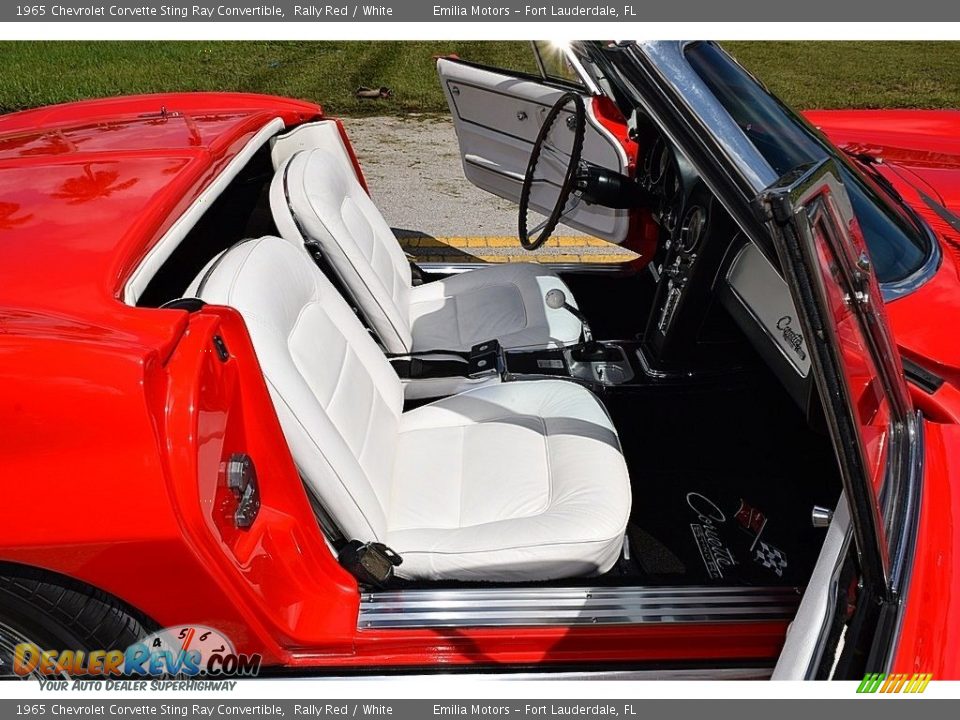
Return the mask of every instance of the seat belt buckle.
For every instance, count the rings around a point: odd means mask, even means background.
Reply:
[[[363,543],[358,540],[351,540],[338,552],[338,561],[346,569],[363,585],[382,589],[388,585],[394,576],[394,568],[402,564],[402,557],[383,543],[375,542]]]
[[[480,378],[492,375],[502,375],[505,367],[501,345],[497,339],[493,339],[472,346],[469,354],[467,376],[471,378]]]

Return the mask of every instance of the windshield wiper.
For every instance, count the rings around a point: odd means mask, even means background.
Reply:
[[[886,176],[878,170],[877,166],[882,165],[882,160],[868,153],[857,152],[843,147],[842,152],[848,157],[856,161],[857,165],[901,207],[915,227],[925,236],[932,239],[933,233],[925,219],[909,204]],[[916,191],[922,200],[936,212],[940,214],[939,209],[933,205],[936,203],[917,187],[908,181],[904,180]]]
[[[886,176],[878,170],[876,166],[882,164],[882,161],[867,153],[852,151],[848,149],[843,149],[844,154],[853,159],[869,174],[871,178],[887,192],[892,198],[906,206],[907,204],[903,197]]]

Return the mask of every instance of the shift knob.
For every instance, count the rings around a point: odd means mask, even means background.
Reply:
[[[587,341],[592,341],[592,334],[586,318],[580,310],[567,302],[565,292],[558,288],[552,288],[545,294],[544,299],[546,306],[552,309],[565,309],[581,322],[584,339]]]
[[[547,306],[552,309],[560,309],[566,305],[566,297],[564,292],[559,289],[555,288],[548,291],[545,296],[545,302]]]

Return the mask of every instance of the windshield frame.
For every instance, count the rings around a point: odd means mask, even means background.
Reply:
[[[693,163],[707,186],[755,246],[766,255],[782,275],[784,271],[781,255],[783,244],[770,229],[771,209],[763,202],[770,189],[782,186],[783,182],[686,61],[683,52],[686,42],[575,42],[575,51],[582,55],[585,65],[606,90],[615,93],[614,99],[628,118],[638,112],[649,116],[668,140]],[[887,467],[908,467],[905,483],[887,482],[881,501],[883,526],[887,531],[887,550],[891,561],[888,591],[896,598],[904,597],[910,581],[924,458],[922,417],[912,411],[906,419],[908,429],[900,456]],[[888,668],[900,632],[901,608],[896,602],[883,605],[888,609],[872,636],[876,665]],[[835,615],[834,607],[823,620],[816,643],[821,650],[832,637],[827,631]],[[894,345],[886,356],[872,358],[884,367],[900,354]],[[803,284],[796,278],[790,283],[791,295],[803,294]],[[838,453],[853,450],[833,440]],[[814,677],[817,665],[809,665],[806,677]],[[872,304],[881,314],[886,302]],[[855,482],[867,482],[867,478],[858,475]],[[902,370],[889,375],[902,378]]]
[[[935,233],[929,224],[899,193],[896,188],[863,158],[840,149],[841,159],[869,186],[892,207],[905,213],[910,221],[924,237],[927,244],[924,261],[914,272],[899,280],[880,283],[883,299],[887,302],[911,293],[933,276],[939,268],[942,260],[942,249]],[[882,182],[877,178],[884,178]]]
[[[940,267],[942,255],[939,241],[930,226],[903,200],[894,198],[810,124],[781,101],[735,59],[715,43],[704,41],[650,41],[620,44],[618,51],[643,53],[655,66],[664,81],[668,83],[689,111],[698,117],[708,130],[739,177],[741,186],[749,197],[756,197],[781,177],[741,128],[687,59],[686,52],[689,47],[700,44],[709,44],[726,57],[783,109],[787,116],[823,148],[825,155],[839,162],[878,197],[878,201],[916,228],[923,244],[924,259],[914,271],[902,278],[880,283],[883,300],[889,302],[913,292],[930,280]]]

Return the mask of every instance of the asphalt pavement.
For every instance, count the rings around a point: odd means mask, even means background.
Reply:
[[[513,262],[517,261],[619,263],[634,258],[633,252],[562,226],[543,247],[533,253],[522,250],[516,237],[517,206],[474,187],[464,178],[453,123],[447,119],[414,116],[410,117],[345,118],[344,123],[365,174],[372,197],[408,252],[423,261],[449,261]]]

